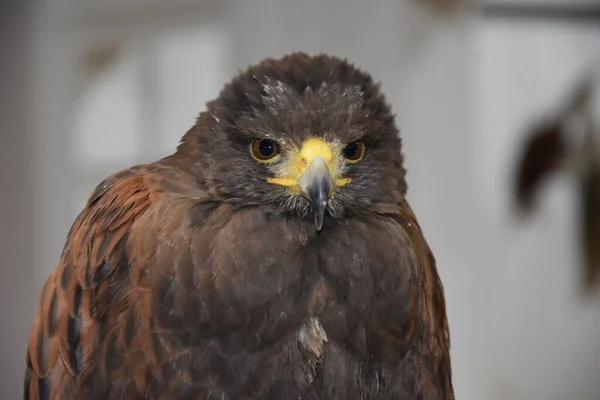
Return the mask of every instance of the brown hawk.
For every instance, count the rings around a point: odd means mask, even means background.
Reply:
[[[60,261],[43,288],[39,310],[32,326],[27,354],[26,399],[454,399],[444,294],[433,256],[405,196],[406,186],[401,143],[389,104],[370,76],[345,60],[325,55],[295,53],[277,60],[267,59],[239,74],[222,91],[183,138],[175,153],[154,163],[132,167],[107,178],[93,192],[68,235]]]

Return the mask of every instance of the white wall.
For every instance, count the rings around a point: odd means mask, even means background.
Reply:
[[[32,200],[35,194],[30,184],[33,173],[29,152],[33,129],[28,112],[34,94],[30,82],[30,76],[27,66],[31,59],[32,24],[29,17],[32,7],[27,1],[2,7],[0,14],[0,353],[2,357],[0,363],[0,397],[7,399],[22,398],[22,381],[24,374],[25,346],[34,305],[30,295],[32,278],[35,273],[33,266],[33,254],[34,244],[31,239],[35,224],[29,217],[33,204]]]
[[[552,105],[599,43],[598,30],[576,31],[569,27],[523,28],[477,21],[466,11],[442,16],[420,7],[416,1],[380,0],[370,5],[366,1],[272,0],[210,2],[176,1],[172,3],[123,1],[113,16],[106,1],[91,14],[80,12],[92,2],[49,0],[39,10],[34,78],[37,99],[31,113],[35,127],[30,167],[35,206],[30,214],[15,201],[9,205],[32,224],[34,278],[25,275],[26,269],[9,271],[4,259],[0,269],[4,276],[19,276],[22,290],[9,292],[12,303],[25,303],[20,320],[11,308],[1,308],[3,321],[14,321],[15,330],[2,329],[1,347],[12,350],[2,361],[3,369],[19,372],[0,377],[2,395],[18,393],[25,351],[15,351],[25,343],[20,333],[26,332],[41,286],[56,262],[69,226],[88,193],[106,174],[123,166],[168,154],[204,104],[235,71],[268,56],[277,57],[291,51],[328,52],[345,57],[374,73],[394,106],[405,143],[410,199],[438,261],[438,267],[445,284],[452,335],[452,353],[457,399],[598,399],[600,345],[600,299],[581,301],[575,292],[575,250],[572,200],[566,180],[551,187],[541,214],[528,227],[518,227],[509,217],[508,180],[519,127],[532,111]],[[104,38],[123,42],[127,52],[104,74],[86,83],[78,59],[82,49]],[[28,246],[12,247],[11,261]],[[84,139],[93,130],[97,142]],[[85,147],[88,156],[73,158]],[[11,232],[2,225],[3,236]],[[131,83],[114,85],[120,79]]]
[[[488,362],[494,366],[489,375],[496,376],[491,386],[500,396],[523,399],[597,399],[600,395],[600,295],[585,297],[580,291],[580,280],[576,186],[563,174],[545,185],[539,212],[527,223],[519,223],[512,218],[509,187],[514,169],[512,157],[520,144],[519,137],[533,118],[559,108],[584,71],[595,70],[596,83],[600,85],[600,29],[592,26],[576,27],[571,25],[541,24],[530,26],[523,24],[490,23],[477,25],[477,46],[480,66],[474,82],[477,109],[473,116],[477,134],[472,146],[477,150],[474,164],[477,186],[476,201],[483,206],[480,218],[486,225],[492,263],[486,266],[485,280],[481,283],[489,301],[484,303],[489,316]]]

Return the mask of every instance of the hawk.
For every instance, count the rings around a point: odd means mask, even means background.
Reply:
[[[454,399],[451,372],[449,332],[443,288],[432,253],[406,197],[407,186],[400,139],[390,106],[371,76],[344,59],[322,54],[293,53],[278,59],[266,59],[235,76],[184,135],[175,153],[158,161],[125,169],[107,178],[95,188],[67,236],[60,261],[43,288],[28,342],[25,399]]]

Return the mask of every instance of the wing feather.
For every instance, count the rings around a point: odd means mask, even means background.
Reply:
[[[426,335],[426,347],[423,351],[428,360],[423,365],[423,375],[425,383],[431,391],[441,386],[440,399],[449,400],[454,400],[454,392],[452,382],[452,373],[450,355],[450,336],[446,310],[445,298],[443,285],[439,277],[434,256],[424,236],[413,211],[408,203],[403,201],[398,218],[413,243],[422,274],[422,291],[424,295],[422,301]]]
[[[76,379],[81,373],[85,360],[98,344],[98,336],[102,327],[102,322],[109,310],[111,277],[119,269],[128,268],[129,264],[125,248],[125,242],[132,225],[151,205],[154,198],[162,192],[159,179],[148,179],[159,172],[157,166],[147,165],[124,170],[110,177],[100,184],[90,196],[85,207],[73,224],[68,236],[58,265],[47,280],[41,294],[38,312],[34,319],[29,338],[24,393],[25,399],[40,399],[71,398],[76,388]],[[127,346],[126,339],[133,337],[131,333],[115,337],[114,345]],[[111,313],[119,311],[117,305],[111,305]],[[125,329],[134,329],[130,324]],[[104,345],[112,345],[105,340]],[[119,361],[112,359],[106,362]]]

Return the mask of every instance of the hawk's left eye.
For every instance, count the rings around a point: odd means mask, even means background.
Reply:
[[[256,139],[251,144],[251,153],[256,160],[260,162],[269,162],[274,161],[279,154],[279,148],[276,142],[266,139]]]
[[[342,152],[344,157],[346,161],[351,163],[360,161],[363,158],[365,149],[363,141],[357,141],[349,143],[345,146]]]

